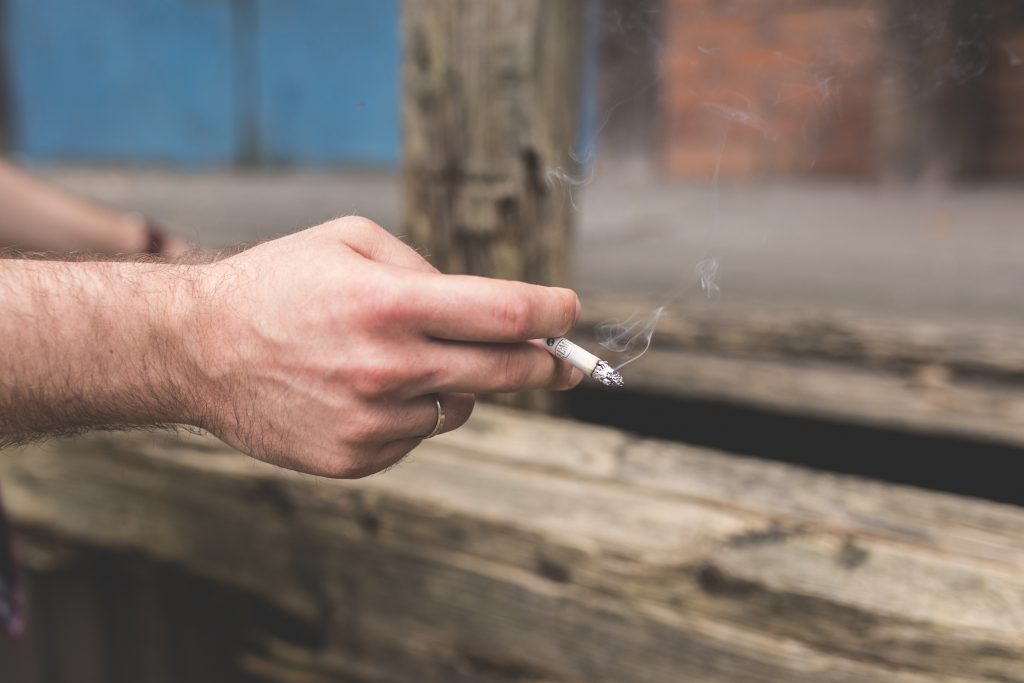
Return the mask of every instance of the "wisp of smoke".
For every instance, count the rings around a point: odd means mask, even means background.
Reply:
[[[561,167],[549,168],[545,171],[545,178],[549,186],[553,188],[558,184],[563,184],[570,202],[574,210],[579,210],[575,197],[574,192],[577,188],[585,187],[593,181],[594,175],[593,164],[588,164],[588,171],[584,174],[576,176],[573,175]]]
[[[595,327],[595,333],[598,343],[604,348],[617,353],[626,354],[626,359],[614,368],[616,371],[641,357],[649,349],[655,329],[664,311],[664,307],[658,307],[646,317],[638,319],[631,318],[623,322],[616,320],[607,321],[599,324]]]
[[[702,260],[695,265],[695,271],[701,288],[709,299],[719,293],[720,289],[717,280],[719,265],[719,260],[713,256]]]
[[[762,133],[766,139],[774,141],[779,137],[762,117],[752,112],[728,105],[714,102],[702,102],[701,106],[732,123],[735,123],[755,129]]]
[[[564,186],[567,195],[574,210],[579,210],[575,191],[589,185],[594,181],[596,170],[595,158],[596,143],[605,127],[611,122],[617,110],[626,103],[654,87],[659,81],[655,79],[639,88],[635,93],[621,99],[610,107],[603,120],[597,128],[591,135],[585,146],[586,150],[584,154],[579,154],[573,149],[569,149],[569,156],[580,172],[575,175],[561,166],[546,168],[545,173],[545,179],[549,187],[553,189],[559,184]]]

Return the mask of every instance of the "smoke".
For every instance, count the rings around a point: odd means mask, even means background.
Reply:
[[[545,170],[547,184],[565,189],[573,208],[579,210],[579,192],[595,183],[595,174],[620,169],[607,163],[595,170],[595,151],[599,140],[622,142],[626,125],[639,119],[649,89],[664,86],[664,92],[656,91],[660,115],[666,117],[663,128],[689,140],[677,151],[667,145],[665,158],[708,191],[697,199],[712,204],[703,216],[692,252],[675,255],[693,265],[666,287],[664,304],[653,311],[598,324],[594,329],[600,346],[624,357],[617,370],[641,357],[650,348],[659,320],[685,289],[696,290],[700,297],[715,301],[722,293],[720,247],[745,235],[729,232],[749,219],[745,210],[732,210],[731,196],[743,190],[742,181],[797,177],[801,172],[820,167],[819,173],[845,173],[858,162],[868,145],[855,142],[862,129],[887,113],[870,94],[886,83],[906,91],[887,105],[899,108],[887,125],[920,119],[922,128],[930,125],[921,102],[969,92],[956,88],[979,79],[994,65],[1012,69],[1024,66],[1024,52],[1017,42],[1002,42],[993,27],[1001,15],[987,4],[960,0],[915,0],[835,9],[836,22],[826,22],[833,4],[820,0],[813,16],[787,7],[769,13],[738,3],[700,3],[689,8],[680,2],[671,17],[652,0],[606,0],[600,4],[602,50],[609,50],[613,67],[653,46],[655,80],[608,80],[616,91],[602,104],[588,145],[577,144],[587,158]],[[744,25],[769,26],[747,39]],[[674,31],[670,26],[686,24],[709,28]],[[614,119],[611,135],[598,137]],[[1024,9],[1016,20],[1024,24]]]
[[[569,149],[569,157],[580,171],[574,174],[561,166],[550,167],[545,170],[545,179],[548,186],[552,189],[559,185],[563,186],[574,210],[579,211],[576,196],[577,191],[590,185],[594,180],[596,172],[596,161],[598,140],[605,129],[613,120],[619,108],[657,86],[659,78],[655,78],[639,87],[633,92],[621,98],[609,107],[600,123],[584,143],[585,154],[580,155],[573,149]]]
[[[579,174],[574,175],[562,167],[548,168],[545,172],[545,179],[549,187],[553,189],[559,184],[563,185],[570,203],[574,210],[579,210],[575,195],[576,191],[589,185],[593,182],[595,173],[593,163],[588,159],[581,162],[574,153],[570,151],[570,155],[584,171]]]
[[[699,285],[709,299],[714,297],[721,291],[717,281],[719,266],[719,260],[713,256],[702,260],[696,265],[695,270],[699,281]]]
[[[632,317],[625,321],[611,320],[598,324],[595,328],[595,333],[598,343],[604,348],[615,353],[624,355],[625,359],[614,368],[617,371],[636,360],[646,353],[650,346],[653,335],[659,321],[664,312],[664,306],[657,308],[645,317],[641,318]]]
[[[755,113],[750,109],[746,110],[716,102],[702,102],[701,106],[706,110],[721,117],[730,123],[734,123],[758,130],[767,140],[776,141],[778,136],[761,116]]]

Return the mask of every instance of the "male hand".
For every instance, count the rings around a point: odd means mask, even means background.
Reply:
[[[437,418],[436,394],[446,410],[445,432],[460,427],[470,417],[475,393],[515,391],[538,388],[566,389],[576,385],[583,376],[528,340],[565,335],[579,316],[579,301],[571,290],[474,277],[440,274],[414,251],[370,221],[355,217],[339,219],[259,246],[206,267],[200,280],[200,330],[191,351],[200,373],[199,405],[190,419],[247,454],[284,467],[329,477],[354,478],[377,472],[399,461],[431,431]]]

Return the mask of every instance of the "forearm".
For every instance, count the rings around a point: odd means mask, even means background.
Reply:
[[[64,262],[0,259],[0,442],[12,442],[52,432],[94,427],[194,421],[197,400],[193,383],[195,348],[190,332],[196,308],[200,268],[154,263],[96,262]]]
[[[146,247],[148,237],[143,222],[92,203],[84,201],[41,182],[7,163],[0,161],[0,247],[6,246],[27,250],[52,251],[82,251],[112,253],[139,253]]]
[[[427,437],[462,426],[472,412],[474,394],[575,386],[583,376],[529,340],[563,336],[579,317],[579,298],[569,290],[440,273],[408,247],[368,220],[350,216],[264,244],[207,266],[155,263],[61,263],[0,259],[0,445],[50,433],[95,427],[179,423],[199,426],[254,457],[297,470],[332,477],[361,477],[391,466]]]

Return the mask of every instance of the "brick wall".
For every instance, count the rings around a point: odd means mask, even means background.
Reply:
[[[867,177],[876,175],[876,133],[878,85],[888,62],[883,58],[882,24],[886,19],[882,0],[665,0],[665,50],[662,57],[661,162],[670,175],[706,179],[718,170],[722,178],[750,178],[785,175],[833,175]],[[1021,3],[998,2],[990,63],[982,77],[992,83],[982,125],[986,132],[981,170],[997,174],[1024,173],[1024,18]]]
[[[663,164],[674,176],[705,177],[718,167],[723,177],[802,173],[860,173],[869,165],[871,149],[867,142],[877,47],[874,11],[861,0],[824,2],[820,0],[774,1],[669,0],[667,4],[666,45],[663,67]]]

